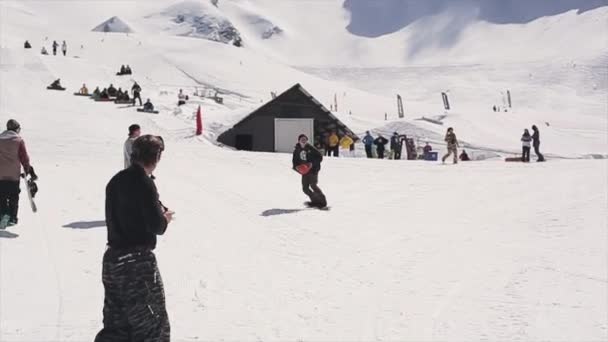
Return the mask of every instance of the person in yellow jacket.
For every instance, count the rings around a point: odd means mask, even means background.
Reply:
[[[340,140],[336,132],[332,130],[332,132],[328,139],[329,151],[328,156],[331,156],[331,151],[333,151],[333,155],[336,157],[340,156],[339,155],[339,144]]]
[[[351,146],[354,142],[352,138],[351,138],[348,133],[341,138],[339,143],[341,151],[340,154],[345,157],[352,157],[351,152]]]

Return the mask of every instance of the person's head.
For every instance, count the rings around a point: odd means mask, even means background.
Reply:
[[[135,138],[139,137],[141,133],[141,129],[139,125],[137,124],[133,124],[128,127],[129,132],[129,137]]]
[[[19,133],[21,129],[19,122],[13,119],[9,119],[6,124],[6,126],[7,130]]]
[[[110,84],[110,87],[113,87],[113,84]]]
[[[528,129],[524,129],[524,134],[529,134],[529,133]]]
[[[155,169],[161,157],[161,155],[165,148],[163,139],[159,136],[149,135],[143,135],[135,140],[132,147],[131,162],[142,166],[148,174],[151,174]]]
[[[453,132],[453,128],[451,127],[450,126],[447,130],[448,133],[452,133]]]
[[[427,140],[426,145],[429,146],[429,142]]]
[[[366,135],[370,135],[371,134],[370,131],[366,131]]]
[[[308,137],[304,134],[300,134],[298,137],[298,142],[303,148],[308,142]]]
[[[150,99],[148,98],[146,101],[146,103],[150,103]]]
[[[535,131],[539,130],[538,129],[536,125],[532,125],[532,129]]]
[[[393,135],[397,136],[398,134],[398,132],[394,132]]]
[[[82,87],[86,87],[87,86],[83,83]]]

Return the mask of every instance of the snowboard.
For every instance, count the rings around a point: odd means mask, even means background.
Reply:
[[[90,97],[91,95],[91,94],[75,93],[73,94],[76,96],[83,96]]]
[[[63,91],[67,89],[65,88],[57,88],[49,86],[47,86],[47,89],[50,90],[56,90]]]
[[[10,218],[10,217],[7,213],[0,218],[0,230],[3,230],[7,228]]]
[[[308,201],[303,204],[308,208],[312,209],[316,209],[326,211],[330,210],[331,207],[327,206],[321,207],[313,205],[312,202]]]
[[[35,193],[36,193],[38,188],[37,187],[36,183],[30,178],[23,177],[26,186],[26,190],[28,197],[29,202],[32,210],[35,214],[37,211],[37,206],[34,200]]]
[[[137,111],[140,112],[155,114],[159,114],[159,111],[154,110],[152,111],[147,111],[141,108],[138,108]]]
[[[506,159],[505,157],[505,162],[522,162],[522,157],[507,157]]]
[[[117,104],[131,104],[134,102],[131,100],[115,100],[114,103]]]
[[[95,99],[96,102],[113,102],[114,100],[110,98],[98,98],[100,99]]]

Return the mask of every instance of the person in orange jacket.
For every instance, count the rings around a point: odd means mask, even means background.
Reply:
[[[330,152],[327,156],[331,156],[331,151],[333,151],[333,155],[336,157],[340,156],[339,155],[339,144],[340,140],[336,132],[337,131],[332,131],[331,134],[328,139],[329,150]]]

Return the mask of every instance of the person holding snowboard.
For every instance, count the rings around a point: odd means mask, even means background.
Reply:
[[[536,125],[532,125],[532,129],[534,132],[532,136],[533,145],[535,153],[537,156],[537,162],[544,162],[545,160],[539,149],[540,143],[540,136],[539,131]]]
[[[134,141],[130,167],[117,173],[109,182],[106,188],[105,217],[107,229],[107,247],[103,257],[102,270],[102,278],[104,289],[103,327],[95,337],[95,342],[141,341],[170,342],[170,325],[166,308],[163,283],[154,252],[158,235],[163,235],[173,218],[174,213],[161,204],[154,180],[153,172],[158,167],[165,144],[160,136],[144,135]]]
[[[389,141],[380,134],[379,134],[377,138],[373,141],[376,146],[377,153],[378,159],[384,159],[385,145],[389,143]]]
[[[447,144],[448,153],[442,157],[442,163],[445,163],[445,161],[452,153],[453,155],[453,163],[456,164],[458,163],[458,158],[457,147],[459,147],[459,145],[455,134],[452,127],[449,127],[446,133],[445,139],[444,139]]]
[[[131,160],[133,144],[136,139],[141,135],[141,127],[137,124],[133,124],[128,127],[129,132],[128,137],[125,142],[123,147],[124,163],[124,168],[126,169],[131,166]]]
[[[521,138],[522,146],[522,162],[529,162],[530,160],[530,153],[532,137],[529,133],[528,129],[525,129],[523,134]]]
[[[310,202],[306,203],[313,207],[322,208],[327,206],[326,198],[322,191],[318,186],[318,174],[321,168],[321,163],[323,159],[322,155],[318,150],[308,143],[308,137],[302,133],[298,138],[298,142],[294,149],[292,161],[293,163],[293,169],[300,173],[302,176],[302,188],[304,193],[310,198]]]
[[[14,225],[18,223],[19,194],[20,194],[20,175],[22,166],[26,175],[29,174],[32,180],[36,180],[37,177],[31,164],[24,141],[19,134],[21,130],[20,124],[15,119],[9,119],[6,125],[7,130],[0,134],[0,218],[5,215],[9,215],[9,225]]]

